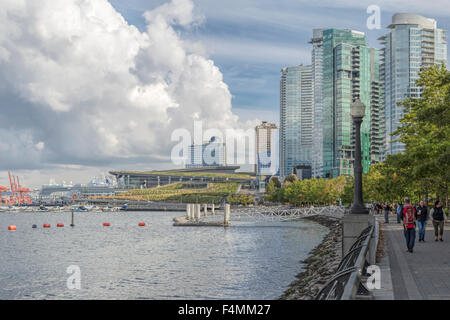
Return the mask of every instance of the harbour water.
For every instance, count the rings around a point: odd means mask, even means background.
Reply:
[[[13,213],[0,213],[0,299],[277,299],[302,270],[299,262],[306,258],[311,249],[318,245],[329,229],[310,221],[272,222],[232,222],[231,228],[211,227],[172,227],[172,219],[185,213],[167,212],[129,212],[105,213],[81,212],[75,214],[75,228],[70,228],[71,213],[50,213],[46,212],[30,213],[17,212]],[[81,272],[81,289],[67,289],[67,279],[72,275],[67,272],[67,267],[77,265]],[[8,225],[17,225],[17,231],[8,231]],[[103,222],[111,222],[111,227],[102,227]],[[45,222],[51,224],[51,228],[41,228]],[[66,227],[56,228],[56,223],[64,223]],[[139,227],[138,222],[145,222],[147,227]],[[37,225],[36,229],[31,228],[33,224]]]

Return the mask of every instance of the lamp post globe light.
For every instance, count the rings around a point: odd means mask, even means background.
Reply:
[[[365,206],[363,201],[362,178],[362,174],[363,170],[362,166],[361,143],[360,130],[362,121],[365,114],[365,110],[366,106],[358,99],[351,104],[351,114],[353,122],[355,125],[355,149],[354,172],[354,198],[353,205],[350,212],[353,214],[369,214],[368,210]]]

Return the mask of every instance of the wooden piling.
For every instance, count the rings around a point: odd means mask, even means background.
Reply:
[[[188,220],[192,219],[191,218],[191,204],[187,204],[186,207],[186,215]]]
[[[200,204],[196,204],[196,210],[197,218],[196,216],[198,222],[199,220],[200,222],[201,212],[201,206]]]
[[[224,226],[229,226],[230,224],[230,204],[226,204],[225,207],[224,222]]]
[[[74,221],[74,213],[72,209],[71,214],[71,225],[69,226],[74,227],[75,226]]]

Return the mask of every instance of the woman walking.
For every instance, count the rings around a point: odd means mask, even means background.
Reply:
[[[438,234],[439,236],[439,240],[443,242],[444,225],[444,221],[448,219],[447,218],[439,200],[435,201],[435,206],[431,209],[430,213],[433,220],[433,225],[435,233],[435,241],[438,241]]]
[[[417,221],[419,232],[418,230],[419,238],[419,242],[425,242],[425,234],[426,226],[428,218],[428,209],[423,200],[421,200],[418,207],[416,209]]]

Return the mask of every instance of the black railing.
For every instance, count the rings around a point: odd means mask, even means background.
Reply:
[[[369,296],[369,291],[362,282],[362,277],[367,275],[366,269],[368,265],[367,256],[372,235],[374,231],[374,226],[370,226],[363,230],[346,255],[344,256],[336,270],[336,274],[328,281],[315,297],[316,300],[352,300],[359,296]]]

